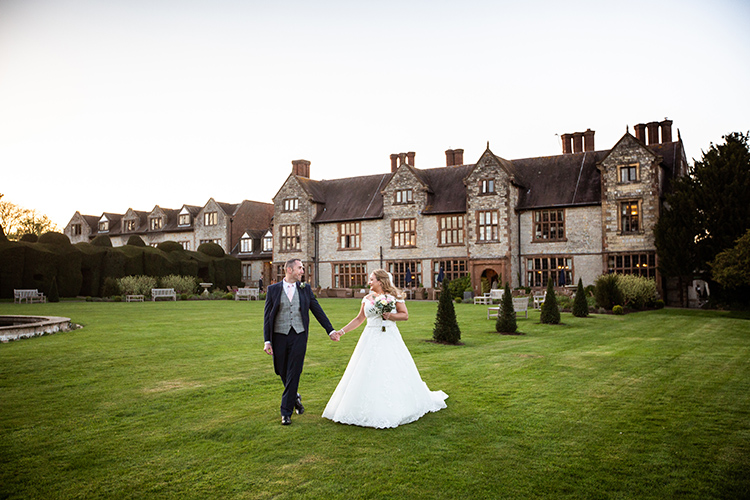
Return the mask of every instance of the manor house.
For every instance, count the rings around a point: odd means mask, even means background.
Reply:
[[[453,279],[470,273],[474,293],[480,293],[482,277],[492,283],[543,288],[551,277],[557,287],[574,286],[580,277],[587,286],[603,273],[633,273],[656,278],[661,289],[653,230],[660,213],[662,198],[672,179],[688,172],[682,139],[672,140],[672,120],[635,125],[633,136],[628,130],[610,150],[595,150],[593,130],[562,135],[561,155],[507,161],[487,148],[475,163],[464,164],[462,149],[447,150],[445,167],[417,169],[413,152],[391,155],[390,172],[332,180],[312,180],[309,160],[292,161],[293,170],[274,197],[273,242],[273,280],[283,278],[283,263],[290,258],[301,258],[307,269],[306,279],[315,286],[359,288],[366,284],[370,271],[381,267],[391,272],[398,286],[436,287],[440,278]]]

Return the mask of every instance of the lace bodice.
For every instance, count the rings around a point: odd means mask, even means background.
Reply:
[[[389,321],[383,319],[379,311],[375,305],[375,300],[379,295],[370,294],[362,299],[362,303],[364,304],[364,310],[367,321],[367,325],[381,326],[385,320],[386,325]],[[396,299],[391,295],[389,293],[386,297],[393,298],[398,302],[404,303],[404,300],[400,299]]]

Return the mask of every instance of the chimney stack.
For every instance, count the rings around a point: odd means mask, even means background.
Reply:
[[[562,142],[563,154],[572,154],[571,139],[572,139],[571,134],[562,134],[561,138]]]
[[[594,137],[595,131],[593,131],[589,128],[583,133],[584,141],[584,151],[595,151],[594,144]]]
[[[647,145],[655,144],[659,143],[659,122],[648,122],[646,126],[648,133],[648,140]]]
[[[661,131],[661,143],[667,143],[672,142],[672,125],[673,121],[666,119],[660,123]]]
[[[454,161],[454,151],[451,149],[445,151],[446,157],[446,166],[452,166],[455,164]]]
[[[644,143],[646,142],[646,135],[645,131],[646,129],[646,125],[642,123],[641,123],[634,126],[635,134],[636,139]]]
[[[576,132],[572,134],[573,142],[573,153],[579,153],[583,151],[583,133],[581,132]]]
[[[414,166],[415,166],[414,160],[415,158],[415,152],[408,152],[407,154],[406,152],[407,160],[407,164],[413,167]]]
[[[311,162],[306,160],[293,160],[292,163],[293,167],[292,174],[298,176],[308,178],[310,177],[310,166]]]
[[[399,160],[399,166],[405,163],[407,163],[406,158],[407,154],[405,153],[400,153],[398,154]]]
[[[398,154],[392,154],[390,155],[391,163],[391,172],[395,172],[397,170],[398,166],[398,158],[399,158]]]
[[[462,149],[455,149],[454,151],[453,149],[454,161],[454,165],[458,166],[463,165],[464,162],[463,157],[464,150]]]

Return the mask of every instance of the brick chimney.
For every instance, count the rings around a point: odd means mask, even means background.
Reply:
[[[634,126],[635,133],[635,137],[642,142],[646,143],[646,135],[645,131],[646,129],[646,125],[642,123],[641,123]]]
[[[594,142],[594,137],[595,131],[593,131],[589,128],[583,133],[584,143],[584,151],[595,151]]]
[[[308,178],[310,177],[310,166],[311,162],[306,160],[293,160],[292,163],[293,167],[292,174],[298,176]]]
[[[446,157],[446,166],[452,166],[455,164],[454,161],[454,151],[451,149],[445,151]]]
[[[573,153],[579,153],[583,151],[583,133],[581,132],[576,132],[572,134],[573,142]]]
[[[655,144],[659,143],[659,122],[648,122],[646,126],[648,133],[648,140],[647,145]]]
[[[571,134],[563,134],[561,135],[563,154],[571,154],[572,152],[571,140],[572,138]]]
[[[415,152],[408,152],[407,154],[406,152],[407,160],[407,164],[413,167],[414,166],[415,166],[414,160],[415,162]]]
[[[455,149],[453,150],[454,158],[454,165],[459,166],[464,164],[463,156],[464,150],[462,149]]]
[[[397,154],[392,154],[390,155],[391,163],[391,172],[395,172],[397,170],[398,166],[398,161],[399,155]]]
[[[402,164],[407,163],[406,158],[407,154],[405,153],[400,153],[398,154],[399,160],[399,166]]]
[[[661,142],[664,143],[672,142],[672,125],[673,121],[666,119],[660,123],[661,131]]]

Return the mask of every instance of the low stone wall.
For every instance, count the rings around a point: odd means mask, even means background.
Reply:
[[[70,318],[49,316],[50,317],[38,316],[22,316],[0,316],[0,342],[7,342],[9,341],[51,334],[61,331],[68,331],[74,329],[70,322]]]

